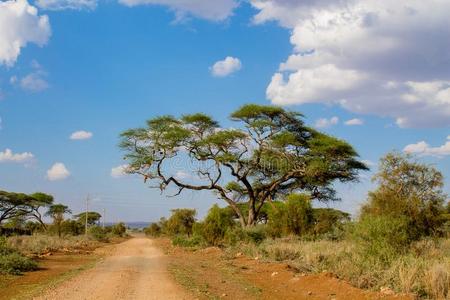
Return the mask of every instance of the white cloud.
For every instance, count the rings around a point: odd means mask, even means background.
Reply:
[[[4,162],[23,163],[31,161],[34,157],[33,153],[28,152],[18,153],[13,153],[11,149],[6,149],[2,152],[0,152],[0,163]]]
[[[237,0],[216,0],[212,1],[198,0],[119,0],[119,3],[131,7],[139,5],[163,5],[168,7],[175,12],[177,20],[181,20],[191,15],[197,17],[213,21],[222,21],[230,17],[233,13],[233,11],[239,4]]]
[[[73,140],[83,140],[92,138],[93,134],[92,132],[87,132],[89,131],[80,130],[82,131],[77,131],[71,134],[70,139]]]
[[[316,120],[315,125],[316,128],[327,128],[338,124],[339,122],[339,118],[335,116],[329,119],[323,118],[319,118],[321,119]]]
[[[356,126],[365,124],[363,120],[358,118],[354,118],[354,119],[347,120],[345,123],[345,125],[352,126]]]
[[[31,73],[27,75],[20,80],[20,87],[25,90],[32,92],[39,92],[47,89],[49,86],[48,82],[44,79],[42,73],[37,72],[35,73]]]
[[[88,10],[92,10],[96,8],[97,4],[97,0],[37,0],[36,5],[43,9],[48,10],[63,10],[67,9],[80,10],[86,9]]]
[[[442,146],[436,147],[432,147],[427,143],[425,141],[421,141],[415,144],[412,144],[408,145],[404,148],[404,152],[408,153],[417,154],[425,156],[445,156],[450,155],[450,141],[448,138],[447,140]]]
[[[70,172],[67,169],[63,163],[55,163],[47,172],[47,178],[48,180],[53,181],[62,180],[67,178],[70,176]]]
[[[352,112],[364,114],[392,117],[400,127],[437,127],[450,125],[450,44],[448,40],[450,33],[450,20],[445,12],[450,11],[450,2],[443,0],[423,1],[419,0],[403,1],[377,0],[320,0],[316,1],[276,0],[251,0],[251,3],[258,11],[253,21],[258,24],[274,20],[283,26],[292,30],[290,39],[295,52],[279,68],[267,89],[267,96],[273,103],[281,105],[312,103],[322,103],[339,105]]]
[[[113,167],[111,170],[111,177],[116,178],[120,178],[125,176],[126,174],[127,176],[127,170],[129,167],[129,165],[128,164],[124,164],[116,167]]]
[[[31,5],[25,0],[19,0],[15,1],[12,0],[8,1],[0,1],[0,64],[4,64],[8,66],[13,66],[20,54],[21,48],[25,47],[28,43],[34,43],[40,46],[44,46],[47,42],[51,34],[51,30],[48,16],[44,15],[39,17],[37,8]]]
[[[218,61],[211,67],[211,71],[214,76],[219,77],[225,77],[231,74],[240,70],[242,66],[242,65],[241,61],[237,58],[232,57],[228,56],[224,60]]]

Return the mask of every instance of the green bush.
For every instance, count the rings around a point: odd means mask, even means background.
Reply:
[[[263,225],[259,225],[249,228],[247,228],[244,230],[247,241],[249,241],[255,244],[259,244],[266,239],[266,233],[265,226]]]
[[[234,227],[235,223],[232,216],[227,209],[221,209],[216,203],[209,211],[203,223],[197,227],[195,231],[198,232],[209,245],[217,246],[222,244],[226,233],[228,229]]]
[[[60,226],[62,234],[67,235],[71,235],[75,236],[78,235],[83,234],[85,229],[84,225],[80,223],[75,220],[65,220],[63,221],[62,221]],[[53,232],[52,231],[56,232],[56,229],[54,225],[51,225],[49,228],[50,231]]]
[[[31,271],[37,269],[37,263],[31,259],[26,257],[16,250],[8,246],[5,238],[1,237],[0,240],[0,273],[7,274],[19,274],[26,271]]]
[[[99,226],[91,226],[88,230],[89,235],[95,240],[102,242],[107,242],[109,241],[106,230]]]
[[[396,257],[406,251],[411,241],[410,237],[408,235],[408,222],[406,218],[393,218],[389,216],[366,216],[352,226],[350,230],[350,235],[354,242],[355,241],[363,255],[364,255],[369,259],[374,259],[387,264],[393,260]]]
[[[123,237],[126,233],[127,228],[123,222],[120,222],[112,226],[111,227],[111,232],[114,236]]]
[[[153,237],[158,237],[162,234],[162,230],[161,226],[157,223],[151,223],[149,226],[144,229],[144,233],[148,236]]]
[[[268,213],[268,223],[267,234],[274,238],[292,234],[297,235],[303,235],[307,234],[311,227],[313,222],[313,210],[309,196],[302,194],[292,194],[286,197],[285,202],[274,202]]]
[[[195,222],[195,218],[196,212],[194,209],[174,209],[171,216],[165,223],[163,227],[166,234],[173,236],[182,235],[186,235],[190,236],[192,233],[192,228]]]

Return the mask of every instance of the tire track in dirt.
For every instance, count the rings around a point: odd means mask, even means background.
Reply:
[[[158,248],[154,246],[152,240],[142,237],[135,237],[115,246],[109,255],[93,268],[80,274],[56,287],[47,291],[42,295],[33,299],[47,299],[45,300],[58,299],[72,300],[91,299],[150,299],[192,299],[184,290],[171,280],[170,275],[167,271],[164,254]]]

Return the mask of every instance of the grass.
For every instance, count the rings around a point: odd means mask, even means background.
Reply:
[[[424,240],[412,244],[408,251],[395,257],[387,263],[376,258],[368,256],[351,241],[303,241],[295,237],[273,240],[268,239],[257,245],[251,243],[239,244],[233,251],[241,251],[253,257],[259,257],[266,260],[287,262],[301,272],[308,273],[331,272],[348,281],[357,287],[378,290],[382,287],[388,287],[398,292],[413,293],[423,297],[430,297],[434,299],[448,299],[450,283],[450,239],[430,240]]]
[[[0,274],[21,274],[22,272],[31,271],[37,269],[37,263],[33,260],[25,256],[17,250],[9,246],[4,238],[0,238]]]
[[[54,236],[39,234],[29,236],[15,236],[7,238],[7,245],[27,255],[37,255],[64,250],[89,249],[97,247],[100,243],[97,241],[90,238],[86,238],[83,236],[65,236],[61,238]]]

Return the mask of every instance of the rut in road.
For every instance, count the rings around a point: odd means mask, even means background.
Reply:
[[[151,239],[136,237],[115,246],[111,255],[107,257],[93,268],[65,282],[35,299],[64,299],[66,300],[99,299],[191,299],[185,291],[174,283],[170,278],[165,265],[163,253],[153,245]]]

